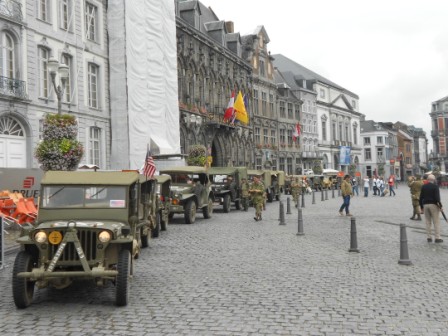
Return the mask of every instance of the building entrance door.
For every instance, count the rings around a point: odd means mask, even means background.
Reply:
[[[24,129],[17,120],[9,117],[2,117],[0,120],[0,167],[7,168],[26,168],[26,139]]]

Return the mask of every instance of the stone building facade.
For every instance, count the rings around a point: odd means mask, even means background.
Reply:
[[[246,107],[249,114],[249,121],[247,125],[223,121],[224,112],[233,91],[237,97],[238,92],[250,95],[252,87],[251,67],[242,56],[243,50],[240,33],[234,33],[232,22],[221,21],[211,10],[198,1],[184,1],[176,0],[176,18],[178,66],[178,91],[180,118],[181,151],[187,154],[190,147],[197,144],[206,146],[213,161],[212,166],[245,166],[252,167],[254,162],[253,151],[254,146],[252,129],[253,115],[250,104]]]
[[[56,113],[58,102],[48,70],[48,61],[53,58],[69,66],[69,76],[62,101],[62,113],[71,113],[77,117],[79,126],[79,139],[84,145],[86,150],[83,162],[96,164],[103,168],[108,167],[110,128],[108,102],[108,50],[106,30],[106,5],[102,0],[75,1],[64,0],[58,1],[20,1],[6,0],[7,5],[1,7],[0,17],[1,41],[3,46],[2,89],[0,95],[0,166],[29,168],[39,166],[32,153],[41,136],[43,119],[46,113]],[[61,84],[58,77],[55,84]]]

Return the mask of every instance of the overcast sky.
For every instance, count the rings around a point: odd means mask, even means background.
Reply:
[[[366,115],[366,119],[372,119],[376,121],[399,121],[422,128],[426,131],[430,148],[432,148],[430,113],[431,103],[448,95],[448,0],[442,0],[307,0],[200,0],[206,6],[211,7],[220,20],[234,21],[235,31],[243,35],[253,32],[257,26],[263,25],[270,39],[268,49],[273,54],[282,54],[300,64],[334,82],[359,96],[360,112]]]

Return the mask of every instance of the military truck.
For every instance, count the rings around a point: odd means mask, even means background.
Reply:
[[[138,257],[141,247],[148,247],[148,239],[155,223],[155,181],[147,178],[136,171],[108,172],[85,172],[47,171],[41,182],[39,210],[35,225],[24,227],[17,241],[20,245],[20,251],[16,257],[13,269],[12,290],[15,305],[19,308],[25,308],[31,304],[35,287],[43,288],[50,286],[60,289],[69,286],[75,279],[92,279],[99,287],[111,282],[115,285],[115,302],[119,307],[128,304],[130,279],[132,274],[134,259]]]
[[[171,177],[168,175],[160,175],[155,177],[157,183],[156,188],[157,198],[156,209],[156,213],[160,219],[160,230],[163,231],[167,230],[167,226],[169,222],[171,202],[171,197],[170,199],[171,191]],[[158,231],[156,235],[156,230],[153,230],[153,237],[158,237]]]
[[[234,203],[237,210],[240,210],[242,202],[241,195],[241,178],[247,178],[247,167],[211,167],[208,171],[214,197],[214,203],[218,203],[223,206],[223,211],[226,213],[230,212],[232,202]],[[229,183],[229,177],[232,177],[233,183]]]
[[[214,197],[208,175],[208,171],[205,168],[196,166],[178,166],[164,169],[160,171],[161,176],[165,174],[171,176],[171,201],[169,217],[171,218],[176,214],[183,214],[185,223],[190,224],[195,222],[197,210],[202,209],[204,218],[211,218],[213,211],[213,205]]]

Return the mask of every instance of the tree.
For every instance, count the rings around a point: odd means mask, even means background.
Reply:
[[[35,157],[41,165],[41,168],[46,171],[50,170],[71,171],[76,170],[82,158],[84,151],[82,144],[77,140],[78,128],[77,120],[74,116],[66,114],[47,114],[44,121],[43,128],[43,139],[39,144],[35,150]]]

